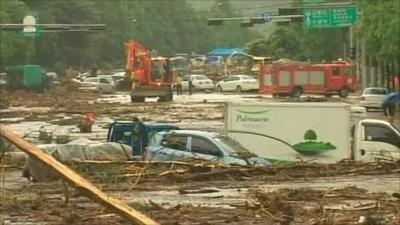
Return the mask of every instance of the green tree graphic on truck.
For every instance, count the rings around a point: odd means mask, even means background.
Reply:
[[[304,136],[305,142],[301,142],[292,146],[298,152],[302,154],[309,155],[314,155],[337,149],[335,148],[337,147],[328,142],[325,143],[321,141],[317,141],[318,136],[316,132],[315,131],[310,129],[305,132]]]

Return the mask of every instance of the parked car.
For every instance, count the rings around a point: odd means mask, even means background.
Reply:
[[[111,75],[113,79],[116,84],[116,85],[123,80],[125,76],[125,72],[116,72],[118,73],[113,73],[115,74]]]
[[[383,102],[385,97],[389,92],[387,88],[377,87],[368,87],[370,88],[365,88],[361,96],[361,98],[360,105],[366,108],[367,111],[372,108],[379,109],[381,108]]]
[[[112,84],[113,84],[115,87],[116,83],[113,77],[111,76],[113,75],[97,75],[97,77],[106,79]]]
[[[113,81],[110,81],[110,78],[97,76],[98,77],[90,77],[83,80],[80,85],[80,89],[93,90],[97,90],[103,93],[114,93],[116,89],[116,87]]]
[[[227,136],[222,135],[218,133],[202,131],[188,130],[174,130],[172,131],[165,131],[157,133],[149,143],[145,156],[145,160],[158,160],[162,161],[177,160],[181,160],[193,158],[198,158],[213,161],[217,161],[223,164],[252,165],[263,166],[270,164],[266,159],[258,157],[258,156],[250,152],[234,140]]]
[[[6,73],[0,73],[0,85],[6,85],[7,82],[7,78]]]
[[[217,91],[221,92],[226,91],[235,91],[239,92],[244,91],[257,90],[259,89],[259,85],[258,81],[254,78],[250,76],[246,75],[232,75],[220,81],[215,85],[217,90]]]
[[[192,85],[194,90],[210,90],[214,89],[214,84],[213,80],[212,80],[205,75],[188,75],[184,77],[182,83],[182,88],[183,90],[187,90],[189,86],[189,80],[192,80]]]

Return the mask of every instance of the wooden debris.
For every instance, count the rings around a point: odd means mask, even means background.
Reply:
[[[67,167],[53,158],[49,155],[45,153],[36,146],[31,144],[15,134],[8,128],[0,123],[0,134],[9,141],[34,158],[40,161],[61,176],[63,180],[67,181],[83,193],[88,197],[105,206],[111,209],[120,215],[126,218],[134,223],[144,225],[154,225],[158,223],[132,208],[120,200],[109,196],[96,187],[91,183],[72,170]]]
[[[196,194],[213,193],[220,192],[220,190],[216,188],[204,188],[200,189],[193,190],[183,189],[179,189],[179,194]]]
[[[326,206],[322,208],[325,210],[333,210],[340,211],[338,210],[345,211],[353,211],[364,210],[371,209],[379,207],[378,206],[377,202],[371,202],[367,203],[361,204],[354,206],[344,205],[330,206]]]

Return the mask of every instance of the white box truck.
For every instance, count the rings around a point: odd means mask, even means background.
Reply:
[[[400,159],[400,132],[388,122],[381,120],[359,118],[355,120],[351,116],[351,105],[343,103],[227,103],[225,111],[225,133],[236,140],[249,150],[273,161],[297,161],[302,160],[323,163],[334,163],[343,159],[352,159],[358,161],[365,161],[386,160],[395,161]]]

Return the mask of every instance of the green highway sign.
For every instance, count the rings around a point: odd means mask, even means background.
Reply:
[[[315,8],[303,9],[304,19],[304,28],[329,28],[346,27],[354,25],[358,20],[358,11],[356,7],[347,7],[343,8]]]

